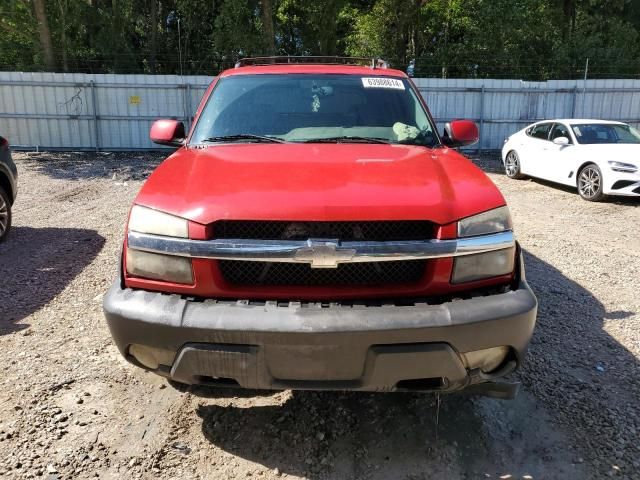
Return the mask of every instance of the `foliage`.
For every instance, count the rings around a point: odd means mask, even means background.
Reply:
[[[52,50],[56,71],[211,74],[231,65],[240,57],[274,52],[280,55],[333,55],[380,56],[402,70],[415,58],[417,76],[486,77],[536,79],[581,77],[588,57],[590,77],[640,77],[640,2],[635,0],[172,0],[0,0],[0,68],[6,70],[43,70]],[[34,5],[44,3],[48,29],[42,29],[37,20]],[[48,48],[43,33],[49,31]]]

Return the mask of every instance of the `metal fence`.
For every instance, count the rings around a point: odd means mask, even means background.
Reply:
[[[591,118],[622,121],[636,126],[640,126],[640,80],[556,80],[545,82],[526,82],[517,80],[441,79],[415,79],[416,84],[427,103],[441,130],[444,123],[457,118],[471,119],[479,124],[481,139],[478,148],[483,151],[501,149],[505,138],[529,124],[540,120],[559,118]]]
[[[15,149],[67,150],[142,150],[158,148],[147,138],[151,123],[157,118],[175,118],[189,123],[201,98],[212,78],[205,76],[70,74],[0,72],[0,135],[8,137]],[[500,149],[505,138],[533,121],[552,118],[596,118],[618,120],[640,126],[640,80],[608,80],[529,82],[513,80],[451,79],[414,79],[431,110],[441,130],[444,123],[456,118],[467,118],[477,121],[481,131],[480,150]]]
[[[149,75],[69,74],[0,72],[0,133],[9,139],[14,149],[67,150],[141,150],[157,148],[149,139],[149,130],[153,121],[159,118],[171,118],[181,120],[188,125],[212,77],[204,76],[183,77],[172,75],[153,76]]]

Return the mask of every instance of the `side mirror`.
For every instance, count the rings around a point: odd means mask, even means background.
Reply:
[[[570,144],[570,140],[566,137],[562,136],[560,137],[556,137],[553,141],[554,144],[562,146],[565,146]]]
[[[447,146],[455,148],[474,144],[478,142],[479,138],[479,133],[477,125],[473,121],[465,120],[455,120],[445,125],[443,138],[442,136],[443,143]]]
[[[165,119],[155,121],[152,126],[150,132],[150,137],[151,141],[157,144],[178,147],[183,146],[186,137],[184,124],[176,120]]]

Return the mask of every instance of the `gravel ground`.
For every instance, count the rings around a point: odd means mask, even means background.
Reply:
[[[202,478],[425,479],[525,478],[529,479],[602,478],[640,478],[640,236],[640,201],[588,204],[570,190],[536,181],[510,181],[501,174],[495,157],[479,161],[507,197],[525,254],[528,278],[540,301],[539,321],[525,367],[516,375],[525,385],[516,401],[503,401],[459,395],[437,397],[432,395],[277,392],[201,389],[178,391],[162,379],[126,364],[112,344],[101,310],[102,296],[114,278],[126,213],[144,178],[161,160],[153,154],[15,154],[20,172],[20,192],[14,212],[14,228],[0,255],[0,478]]]

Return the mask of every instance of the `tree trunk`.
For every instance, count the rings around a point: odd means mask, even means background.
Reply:
[[[573,34],[575,30],[576,12],[576,7],[575,0],[563,0],[563,9],[564,19],[562,33],[563,31],[563,40],[567,40],[569,36]]]
[[[157,0],[150,0],[151,3],[150,8],[150,21],[151,25],[150,34],[150,44],[149,65],[151,73],[156,73],[157,49],[158,14]]]
[[[275,52],[275,41],[274,28],[272,4],[272,0],[262,0],[262,15],[263,31],[265,50],[268,55],[273,55]]]
[[[337,42],[337,16],[342,5],[342,1],[332,1],[327,3],[321,12],[321,17],[319,21],[319,27],[318,31],[319,41],[319,50],[317,54],[331,56],[336,54]]]
[[[419,54],[420,47],[418,38],[420,11],[423,5],[428,2],[425,0],[415,0],[414,7],[414,15],[413,20],[411,23],[411,29],[410,33],[411,41],[411,46],[410,53],[412,58],[415,59]]]
[[[118,54],[120,53],[120,17],[119,13],[117,0],[111,0],[111,23],[112,39],[114,43],[112,47],[112,63],[113,73],[118,73],[120,65]]]
[[[62,68],[65,73],[69,71],[67,49],[66,22],[67,15],[68,5],[66,0],[58,0],[59,10],[60,11],[61,31]]]
[[[52,42],[51,32],[49,28],[45,5],[45,0],[33,0],[34,10],[38,24],[39,36],[46,68],[51,71],[55,71],[56,65]]]
[[[62,56],[63,70],[65,73],[69,71],[68,61],[67,48],[67,42],[65,29],[66,27],[64,23],[63,22],[62,29],[63,27],[61,34],[62,52]]]
[[[448,77],[448,71],[447,64],[448,58],[449,36],[449,28],[451,12],[451,0],[447,0],[446,21],[444,28],[444,42],[442,68],[442,78],[445,79]]]

